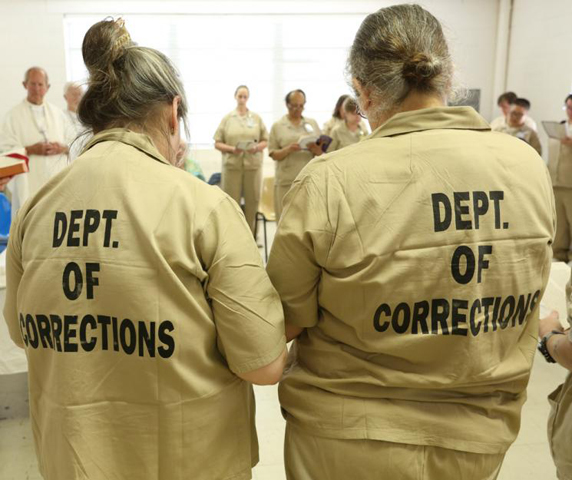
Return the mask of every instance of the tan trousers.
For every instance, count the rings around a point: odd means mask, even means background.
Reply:
[[[551,405],[551,411],[548,423],[548,431],[549,443],[553,459],[556,466],[559,480],[572,480],[572,373],[570,373],[565,382],[556,389],[548,398]]]
[[[553,246],[554,258],[561,261],[567,262],[572,260],[571,244],[572,242],[572,188],[554,187],[555,204],[556,208],[557,223],[557,227]]]
[[[283,201],[284,197],[291,187],[291,184],[285,185],[276,185],[275,183],[274,190],[274,201],[275,205],[276,221],[278,222],[279,219],[283,210]]]
[[[241,198],[244,198],[244,212],[246,220],[253,233],[255,232],[256,222],[256,214],[259,207],[262,185],[262,167],[256,170],[230,169],[223,167],[222,174],[222,190],[226,193],[240,205],[241,203]]]
[[[285,467],[288,480],[492,480],[497,479],[505,454],[492,455],[463,452],[434,447],[400,444],[371,440],[352,440],[315,437],[287,422],[285,442]]]

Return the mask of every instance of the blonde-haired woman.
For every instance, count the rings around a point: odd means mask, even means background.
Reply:
[[[28,204],[12,227],[7,257],[7,293],[4,313],[13,341],[26,349],[29,367],[30,410],[40,469],[45,480],[164,479],[249,479],[258,455],[251,383],[276,383],[284,367],[285,347],[281,304],[265,273],[252,235],[233,199],[175,167],[180,138],[179,131],[187,113],[187,103],[182,83],[169,59],[159,52],[133,43],[122,21],[104,20],[91,27],[83,40],[83,57],[90,74],[88,88],[79,106],[79,118],[95,134],[76,161],[44,186]]]
[[[505,452],[518,434],[520,416],[536,345],[539,301],[550,271],[552,239],[554,235],[553,198],[545,164],[535,151],[515,137],[491,132],[489,124],[470,107],[446,107],[453,81],[453,64],[441,25],[435,17],[416,4],[384,8],[366,17],[354,40],[348,63],[361,111],[368,117],[373,133],[361,142],[312,160],[292,185],[270,255],[268,272],[283,301],[288,339],[296,338],[297,355],[279,387],[280,401],[287,420],[285,447],[286,476],[290,479],[358,479],[489,480],[497,477]]]
[[[332,152],[348,146],[357,143],[367,136],[367,132],[362,125],[362,120],[358,112],[358,107],[356,102],[353,98],[349,97],[342,103],[342,109],[344,112],[344,118],[343,122],[334,127],[330,134],[332,141],[328,149],[328,152]]]
[[[255,231],[256,215],[260,200],[262,176],[263,151],[266,147],[268,142],[268,133],[264,123],[259,115],[249,110],[247,104],[250,94],[248,86],[240,85],[235,92],[236,108],[223,118],[214,136],[216,149],[222,152],[222,189],[240,205],[244,197],[244,211],[247,222],[254,234]]]

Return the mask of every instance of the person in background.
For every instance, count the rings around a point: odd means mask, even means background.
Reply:
[[[4,191],[7,184],[8,184],[12,177],[2,177],[4,178],[0,178],[0,192],[2,192]]]
[[[343,122],[345,113],[342,107],[345,100],[350,97],[347,93],[339,97],[336,103],[332,116],[324,125],[322,130],[322,134],[331,136],[332,129]]]
[[[492,132],[488,123],[471,107],[446,107],[453,85],[454,64],[440,22],[421,6],[404,4],[381,9],[365,18],[350,49],[348,68],[361,111],[367,116],[373,133],[359,143],[314,159],[298,176],[284,200],[284,208],[266,269],[283,302],[287,339],[295,339],[296,349],[279,387],[280,403],[286,419],[285,462],[287,479],[357,479],[492,480],[497,477],[506,451],[516,438],[536,345],[540,299],[547,283],[552,256],[551,245],[554,233],[554,200],[546,166],[536,152],[517,138]]]
[[[190,173],[202,181],[206,182],[206,179],[200,165],[197,161],[192,158],[189,152],[188,144],[183,140],[181,140],[178,152],[177,153],[177,164],[176,166]]]
[[[518,97],[516,93],[510,91],[504,93],[499,96],[497,100],[497,104],[501,111],[502,115],[494,119],[490,124],[492,130],[498,130],[499,128],[507,125],[507,118],[510,112],[511,106]],[[537,132],[537,126],[535,121],[531,117],[527,116],[525,122],[528,127]]]
[[[537,132],[528,126],[526,122],[530,108],[530,103],[527,99],[521,98],[517,98],[510,107],[507,123],[496,128],[494,130],[514,136],[524,141],[533,147],[541,156],[542,150],[539,138]]]
[[[134,44],[122,20],[107,19],[90,27],[83,41],[82,52],[89,75],[88,88],[78,108],[79,119],[94,134],[81,156],[35,195],[22,209],[11,229],[6,262],[7,287],[4,314],[12,340],[26,351],[29,369],[29,405],[39,467],[44,480],[175,479],[250,479],[258,457],[252,384],[275,384],[282,374],[286,355],[283,316],[279,297],[269,281],[253,237],[235,200],[176,167],[181,128],[187,116],[187,102],[182,82],[171,61],[162,52]]]
[[[261,117],[248,109],[247,104],[250,94],[247,86],[241,85],[235,91],[236,108],[223,118],[214,136],[215,148],[222,152],[222,189],[240,205],[244,197],[244,211],[247,222],[254,235],[256,225],[256,214],[259,206],[262,184],[262,177],[263,151],[266,147],[268,142],[268,132]]]
[[[25,72],[23,85],[26,90],[26,98],[9,112],[0,131],[0,151],[5,151],[24,148],[29,159],[29,170],[27,174],[18,175],[9,186],[12,196],[12,215],[14,216],[25,201],[39,190],[48,180],[66,167],[68,163],[68,151],[73,135],[63,111],[45,100],[45,96],[50,88],[48,73],[41,67],[31,67]]]
[[[572,287],[569,281],[567,288],[568,328],[563,328],[558,316],[558,312],[554,311],[547,317],[540,320],[539,334],[540,340],[539,349],[548,363],[556,363],[569,371],[565,381],[553,392],[548,397],[551,407],[551,411],[548,422],[548,435],[551,453],[556,467],[559,480],[572,480],[572,450],[569,445],[572,438],[572,329]]]
[[[556,205],[557,223],[556,235],[553,247],[555,259],[566,262],[572,261],[572,168],[572,93],[565,98],[564,109],[568,119],[562,122],[565,128],[566,136],[561,140],[559,144],[555,141],[551,143],[549,150],[549,157],[548,168],[551,176]]]
[[[303,168],[314,156],[318,156],[323,153],[321,144],[310,143],[307,149],[302,149],[299,143],[300,139],[306,136],[320,136],[321,132],[317,123],[314,119],[302,116],[306,102],[306,95],[302,90],[298,89],[289,92],[285,97],[285,101],[288,113],[272,125],[270,134],[269,147],[269,155],[275,162],[275,175],[274,198],[276,218],[279,219],[282,211],[282,201],[294,180]]]
[[[328,149],[328,152],[335,151],[353,144],[357,143],[367,136],[367,131],[364,131],[361,126],[361,118],[358,112],[358,107],[356,102],[353,98],[349,97],[343,102],[342,109],[344,113],[344,121],[333,128],[331,132],[332,141]]]
[[[77,109],[84,93],[81,85],[76,82],[67,82],[64,86],[64,97],[67,107],[65,113],[70,123],[73,127],[74,132],[76,136],[80,134],[83,129],[77,115]]]

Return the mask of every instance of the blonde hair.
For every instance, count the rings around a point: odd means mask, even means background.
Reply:
[[[347,67],[348,74],[370,90],[374,104],[374,115],[385,114],[393,110],[413,91],[435,94],[445,98],[451,93],[453,77],[453,64],[442,28],[438,20],[430,13],[418,5],[409,4],[384,8],[366,17],[358,30],[349,55]]]
[[[82,47],[83,58],[89,73],[88,88],[78,107],[78,116],[82,124],[96,132],[106,129],[134,125],[146,130],[157,127],[157,118],[161,118],[159,110],[172,103],[176,97],[180,97],[177,115],[182,119],[188,136],[186,120],[187,110],[187,101],[182,83],[172,62],[163,53],[150,48],[137,46],[132,40],[122,19],[107,18],[92,26],[85,35]]]

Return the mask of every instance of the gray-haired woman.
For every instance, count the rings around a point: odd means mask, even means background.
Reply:
[[[520,414],[535,349],[539,302],[550,269],[552,240],[554,233],[553,198],[544,162],[530,146],[512,137],[492,132],[488,124],[470,107],[445,107],[453,82],[453,65],[440,23],[428,12],[417,5],[400,5],[379,10],[365,19],[356,36],[349,58],[349,69],[362,112],[368,117],[373,133],[363,141],[314,160],[299,174],[288,196],[268,265],[269,274],[281,297],[285,313],[287,338],[296,339],[297,353],[280,387],[280,399],[287,421],[285,445],[286,472],[289,479],[364,479],[483,480],[496,478],[505,453],[518,434]]]
[[[26,349],[29,367],[30,410],[40,469],[46,480],[170,479],[251,479],[251,467],[259,460],[251,383],[277,383],[285,360],[283,316],[278,296],[267,278],[251,232],[233,199],[174,166],[180,141],[179,130],[188,109],[183,87],[170,60],[158,51],[133,44],[122,21],[104,20],[89,29],[83,43],[83,57],[90,73],[89,86],[79,108],[79,118],[94,134],[81,156],[67,169],[55,177],[23,208],[11,231],[7,260],[7,285],[5,315],[13,341]]]

